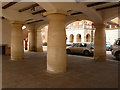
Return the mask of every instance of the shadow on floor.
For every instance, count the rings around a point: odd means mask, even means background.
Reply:
[[[2,84],[3,88],[117,88],[118,86],[118,64],[119,63],[110,61],[102,62],[95,62],[91,59],[76,55],[68,55],[68,63],[67,72],[62,74],[50,74],[46,72],[46,62],[47,64],[46,52],[41,53],[31,52],[26,52],[25,55],[25,59],[22,61],[20,61],[14,62],[10,60],[10,56],[3,56],[2,62],[3,60],[2,73]]]

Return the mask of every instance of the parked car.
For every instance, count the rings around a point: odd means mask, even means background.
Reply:
[[[114,50],[113,49],[113,45],[110,45],[110,51]]]
[[[93,55],[94,47],[94,43],[88,42],[85,42],[81,43],[73,43],[71,47],[66,48],[67,53],[70,54],[71,53],[82,54],[86,56],[87,56]]]
[[[72,43],[68,42],[70,43],[66,43],[66,47],[68,47],[72,46]]]
[[[118,38],[112,46],[112,56],[113,54],[116,58],[116,59],[120,60],[120,38]]]

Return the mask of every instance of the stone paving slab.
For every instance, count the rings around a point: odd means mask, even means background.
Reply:
[[[116,61],[111,61],[107,60],[106,62],[95,62],[91,57],[87,57],[72,55],[68,55],[68,63],[67,72],[62,74],[50,74],[46,72],[46,63],[47,61],[46,52],[41,53],[31,52],[25,52],[25,59],[22,61],[20,61],[14,62],[10,60],[10,56],[3,56],[2,65],[2,87],[5,88],[117,88],[118,86],[118,62]]]

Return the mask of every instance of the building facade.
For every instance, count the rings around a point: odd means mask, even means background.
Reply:
[[[94,39],[95,29],[93,25],[93,22],[87,20],[84,20],[80,21],[76,21],[66,26],[66,43],[70,43],[83,42],[94,42]],[[119,29],[117,24],[112,23],[108,23],[106,27],[106,42],[112,44],[114,43],[115,39],[119,38]],[[43,43],[47,43],[48,25],[46,26],[45,27],[41,29]]]
[[[93,42],[93,40],[94,34],[93,36],[94,28],[92,26],[92,22],[87,20],[83,20],[81,21],[77,21],[70,24],[66,27],[66,35],[68,44],[70,42]]]

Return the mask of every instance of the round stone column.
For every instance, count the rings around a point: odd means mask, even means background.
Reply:
[[[35,51],[35,31],[33,30],[29,30],[28,35],[29,47],[29,51]]]
[[[35,35],[36,47],[35,51],[38,52],[43,52],[42,41],[41,30],[36,30],[35,33]]]
[[[45,14],[47,17],[49,21],[48,34],[48,43],[47,47],[48,45],[47,54],[47,71],[50,73],[61,73],[66,72],[67,57],[66,56],[66,36],[65,25],[65,21],[66,17],[68,14],[66,12],[57,10],[55,11],[45,13]]]
[[[24,49],[23,38],[23,34],[22,30],[23,22],[14,21],[16,22],[11,22],[12,24],[11,39],[11,60],[18,61],[16,60],[20,60],[24,58]]]
[[[94,60],[97,61],[105,61],[106,59],[106,39],[105,28],[105,24],[103,23],[97,23],[95,24],[94,24],[96,29],[95,32],[94,46]]]

